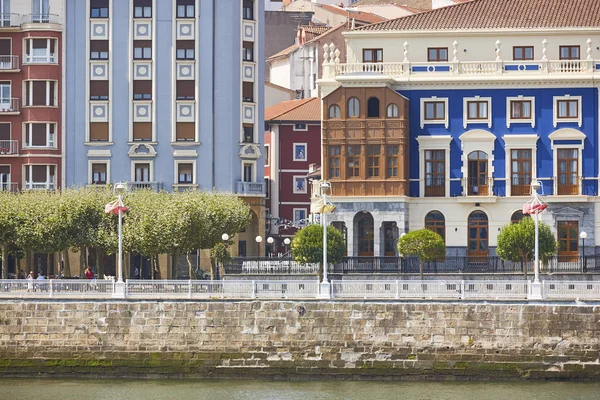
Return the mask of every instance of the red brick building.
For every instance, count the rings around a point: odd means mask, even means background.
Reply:
[[[32,190],[61,189],[63,166],[62,113],[62,38],[63,24],[58,15],[41,13],[21,14],[14,13],[6,16],[0,22],[0,190]]]
[[[309,164],[321,164],[321,107],[319,98],[309,98],[301,100],[284,101],[265,110],[265,122],[268,128],[265,134],[265,167],[264,174],[268,189],[266,202],[268,227],[267,228],[268,236],[273,237],[274,241],[273,246],[267,249],[267,254],[275,254],[287,251],[282,241],[287,237],[292,237],[297,229],[305,224],[310,212],[310,193],[306,177],[309,172]]]

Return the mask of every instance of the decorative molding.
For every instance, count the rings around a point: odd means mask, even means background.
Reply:
[[[553,96],[553,125],[556,129],[558,123],[577,123],[580,128],[582,125],[582,96],[574,96],[567,95],[563,96]],[[575,118],[558,118],[558,101],[562,100],[577,100],[578,104],[577,117]]]
[[[530,124],[532,128],[535,128],[536,117],[535,106],[535,96],[525,97],[521,95],[516,97],[506,97],[506,127],[509,128],[511,124]],[[512,119],[511,114],[512,108],[510,103],[514,101],[531,101],[530,119]]]
[[[195,101],[176,101],[176,122],[194,122],[195,120],[194,110],[195,110]]]
[[[95,19],[90,19],[90,27],[89,38],[92,40],[108,40],[109,36],[108,32],[109,28],[109,23],[108,19],[99,19],[93,18]]]
[[[239,156],[244,159],[256,159],[260,158],[261,154],[260,150],[258,145],[254,144],[245,144],[241,149],[239,153]]]
[[[194,69],[195,71],[195,65],[194,61],[177,61],[176,64],[177,76],[177,80],[194,80],[195,78]]]
[[[425,193],[425,178],[424,174],[426,173],[425,162],[426,164],[425,155],[425,151],[430,150],[445,150],[445,197],[450,197],[450,147],[452,140],[452,136],[448,135],[441,135],[439,136],[418,136],[416,139],[419,144],[419,160],[420,172],[422,175],[419,180],[419,193],[420,197],[424,197]]]
[[[108,102],[104,101],[103,102],[99,102],[93,101],[95,102],[90,102],[90,115],[89,122],[108,122]]]
[[[195,40],[195,20],[178,20],[176,23],[176,40]]]
[[[135,80],[152,80],[152,62],[144,61],[134,61],[134,72],[133,70]]]
[[[133,122],[152,122],[152,102],[141,102],[137,101],[133,103],[134,115]]]
[[[556,222],[557,221],[561,221],[574,220],[581,221],[583,217],[584,213],[576,209],[569,207],[564,207],[551,212]]]
[[[174,149],[173,152],[173,156],[176,157],[197,157],[198,155],[196,150],[190,150]]]
[[[152,40],[152,20],[134,20],[133,22],[134,36],[134,40]]]
[[[95,61],[90,63],[90,67],[89,74],[90,80],[108,80],[109,66],[108,61]]]
[[[468,124],[487,124],[490,129],[492,126],[492,97],[482,97],[477,96],[473,97],[463,97],[463,128],[466,129]],[[468,102],[487,102],[487,119],[469,119]]]
[[[473,129],[462,134],[459,138],[461,142],[462,160],[461,173],[463,178],[468,178],[468,158],[469,154],[475,151],[483,151],[488,156],[488,179],[491,179],[494,175],[494,156],[493,152],[494,148],[494,141],[496,140],[496,136],[490,132],[479,129]]]
[[[449,127],[449,106],[447,97],[438,97],[434,96],[429,98],[420,98],[420,126],[422,130],[425,125],[443,124],[447,130]],[[436,120],[425,120],[425,102],[439,102],[444,103],[445,112],[444,119]]]
[[[131,158],[139,158],[146,157],[144,158],[152,157],[156,157],[157,153],[152,145],[144,143],[136,143],[131,146],[128,152],[128,156]]]
[[[111,151],[109,150],[89,149],[91,150],[88,150],[87,155],[89,157],[111,157]]]
[[[560,140],[579,140],[584,141],[586,137],[584,133],[578,130],[571,128],[562,128],[555,131],[548,135],[548,136],[551,141]]]

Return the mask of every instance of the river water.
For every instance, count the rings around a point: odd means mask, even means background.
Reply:
[[[584,400],[600,398],[600,383],[552,382],[393,382],[301,381],[303,382],[216,380],[193,381],[153,380],[93,380],[41,379],[0,379],[0,400],[123,400],[127,399],[154,400],[196,400],[200,399],[215,400],[283,400],[291,399],[330,400],[389,400],[393,399],[430,400],[513,400],[517,399],[534,400]]]

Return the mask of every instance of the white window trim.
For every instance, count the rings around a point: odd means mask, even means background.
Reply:
[[[269,162],[264,164],[265,167],[270,167],[271,159],[270,148],[270,144],[265,144],[264,147],[264,153],[265,157],[264,158]],[[294,153],[295,155],[295,151],[294,149]]]
[[[295,123],[291,126],[293,126],[293,131],[308,131],[308,124],[306,123]],[[298,124],[305,125],[305,129],[300,129],[296,127]]]
[[[192,160],[174,160],[174,186],[191,186],[197,184],[197,178],[196,159]],[[192,164],[192,183],[179,183],[179,164]]]
[[[32,79],[30,80],[24,80],[23,83],[23,107],[58,107],[58,81],[52,79],[48,80],[42,79]],[[37,81],[41,81],[46,82],[46,101],[44,105],[32,105],[33,97],[33,82]],[[50,82],[54,82],[54,91],[51,93],[50,86]],[[49,105],[51,97],[52,98],[54,105]],[[29,90],[27,90],[27,82],[32,82],[29,86]],[[11,94],[12,96],[12,89]]]
[[[583,178],[582,163],[582,153],[584,146],[586,136],[584,133],[571,128],[563,128],[555,131],[548,136],[551,141],[551,147],[553,151],[553,177],[556,177],[553,181],[553,195],[558,196],[557,192],[558,186],[558,156],[557,158],[558,149],[578,149],[578,176]],[[554,144],[558,140],[580,140],[582,144]],[[582,191],[582,179],[578,179],[578,195],[581,195]]]
[[[149,179],[148,183],[153,182],[155,182],[154,177],[154,160],[148,159],[144,159],[146,160],[131,160],[131,182],[137,182],[135,179],[136,165],[139,164],[149,164]]]
[[[532,128],[534,128],[536,119],[535,112],[535,97],[531,96],[527,97],[520,95],[516,97],[506,97],[506,127],[509,128],[511,124],[530,124]],[[528,119],[512,119],[511,116],[511,109],[512,111],[511,102],[515,101],[531,101],[531,117]]]
[[[448,98],[439,98],[434,96],[429,98],[420,98],[420,126],[423,130],[425,124],[426,125],[439,124],[443,124],[447,130],[449,127],[449,115],[448,102]],[[425,102],[443,102],[445,105],[445,115],[443,120],[425,120]]]
[[[293,146],[293,161],[297,161],[306,162],[308,159],[308,153],[307,155],[308,148],[307,143],[294,143]],[[300,159],[296,158],[296,150],[297,146],[304,146],[304,159]]]
[[[425,166],[426,161],[425,158],[425,151],[430,150],[445,150],[445,197],[450,197],[450,145],[453,137],[449,135],[444,135],[442,136],[418,136],[416,139],[419,144],[419,163],[421,174],[419,181],[419,197],[425,197],[425,175],[426,171]]]
[[[31,179],[32,173],[31,167],[36,166],[46,166],[46,182],[39,182],[36,184],[45,184],[45,190],[53,190],[57,188],[57,184],[56,182],[58,170],[58,166],[55,164],[24,164],[22,172],[23,173],[22,178],[23,186],[22,186],[24,190],[35,190],[31,186],[35,183],[32,181],[27,183],[26,176],[26,169],[30,168],[29,173]],[[50,168],[54,166],[54,175],[50,175]],[[55,179],[48,179],[53,176]]]
[[[241,177],[240,181],[244,183],[244,165],[247,164],[252,164],[252,181],[249,183],[257,183],[257,171],[256,160],[242,160],[241,165]]]
[[[294,175],[292,176],[293,180],[293,194],[307,194],[308,192],[308,187],[307,189],[308,181],[305,175]],[[304,179],[304,191],[298,191],[296,188],[296,178],[300,178]]]
[[[44,148],[57,149],[57,123],[48,121],[29,121],[23,123],[23,129],[22,148],[27,149],[35,149]],[[26,129],[33,124],[46,124],[46,145],[40,146],[27,145],[28,140],[27,136],[32,134],[32,126],[30,130]],[[52,144],[50,144],[50,134],[49,129],[50,125],[54,125],[54,140]],[[30,143],[33,141],[29,141]]]
[[[41,37],[28,37],[23,39],[23,64],[57,64],[57,56],[58,42],[57,38]],[[33,48],[33,39],[46,39],[46,60],[39,62],[32,60],[34,54],[27,54],[27,40],[32,42],[29,47],[31,51]],[[53,53],[50,52],[50,41],[55,40],[54,47],[55,52]]]
[[[463,98],[463,128],[466,129],[468,124],[487,124],[490,129],[492,126],[492,101],[491,97],[482,97],[477,96],[473,97],[467,97]],[[487,102],[487,119],[469,119],[468,115],[468,102],[472,102],[474,101],[483,102]]]
[[[479,129],[473,129],[462,134],[459,138],[461,143],[462,159],[461,174],[464,180],[468,178],[468,155],[475,151],[482,151],[486,153],[488,157],[488,176],[489,196],[493,196],[493,184],[492,179],[494,175],[494,156],[493,151],[496,138],[491,132]],[[463,196],[467,196],[467,194],[463,192]],[[462,186],[465,186],[463,181]]]
[[[553,126],[556,127],[558,123],[577,123],[580,128],[582,125],[582,96],[575,96],[566,95],[562,96],[553,96]],[[558,119],[558,108],[557,103],[561,100],[578,100],[578,118],[566,118]]]
[[[293,214],[294,222],[298,221],[294,218],[296,218],[296,211],[304,211],[304,220],[306,220],[308,217],[308,210],[305,208],[293,208]],[[305,222],[301,224],[298,225],[304,226],[305,224]]]
[[[106,164],[106,184],[110,184],[111,183],[110,176],[110,159],[91,159],[93,160],[88,160],[88,185],[96,185],[93,183],[93,179],[92,166],[94,164]]]
[[[532,134],[507,134],[502,137],[505,143],[505,172],[506,182],[505,187],[506,193],[506,197],[511,197],[512,177],[512,150],[521,149],[528,149],[532,151],[531,166],[531,177],[532,181],[537,179],[537,143],[539,136]]]

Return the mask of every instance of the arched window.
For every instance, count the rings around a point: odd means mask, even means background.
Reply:
[[[522,211],[520,210],[518,210],[514,212],[511,217],[511,224],[515,224],[519,222],[524,218],[531,217],[528,215],[524,215]]]
[[[357,98],[353,97],[349,99],[348,104],[348,109],[347,111],[348,117],[359,117],[359,102]]]
[[[339,106],[336,104],[329,106],[329,118],[332,119],[339,119],[341,115],[341,111]]]
[[[426,215],[425,220],[425,228],[439,234],[443,238],[445,243],[445,217],[441,212],[437,211],[431,211]]]
[[[379,118],[380,114],[379,109],[379,99],[376,97],[372,97],[368,99],[368,110],[367,117],[370,118]]]
[[[398,118],[399,116],[399,109],[397,105],[392,103],[393,104],[389,104],[387,108],[387,118]]]

